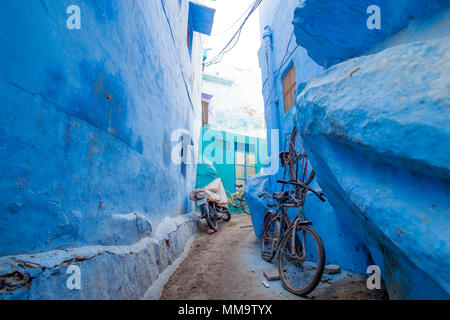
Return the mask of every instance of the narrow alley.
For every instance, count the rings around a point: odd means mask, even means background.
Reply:
[[[224,307],[226,300],[241,313],[244,302],[258,310],[295,310],[313,300],[341,300],[376,300],[376,304],[396,305],[396,300],[450,300],[450,0],[0,0],[0,311],[10,301],[57,300],[132,301],[152,311],[166,306],[168,320],[172,314],[182,315],[195,304],[200,308]],[[316,307],[316,311],[335,309]]]
[[[239,215],[232,218],[231,222],[222,222],[219,233],[211,235],[207,233],[208,226],[204,224],[200,227],[198,238],[192,243],[188,256],[181,264],[166,284],[161,299],[166,300],[299,300],[307,299],[328,300],[372,300],[387,299],[383,291],[368,290],[366,286],[366,277],[349,272],[343,271],[339,274],[324,275],[321,283],[313,293],[306,298],[301,298],[286,291],[280,281],[268,281],[264,276],[264,272],[276,268],[276,264],[262,261],[260,255],[260,242],[252,231],[251,218],[247,215]],[[270,288],[264,287],[263,282],[269,284]]]

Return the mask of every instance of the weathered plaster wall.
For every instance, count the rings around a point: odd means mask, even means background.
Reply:
[[[294,20],[297,43],[307,49],[310,57],[321,66],[328,67],[365,53],[390,36],[406,28],[411,20],[420,19],[432,16],[448,6],[448,0],[398,0],[394,1],[378,0],[343,0],[339,1],[331,0],[314,1],[308,0],[300,0],[296,10]],[[371,14],[367,14],[367,7],[377,5],[381,10],[381,29],[368,29],[366,23]]]
[[[338,64],[299,86],[295,115],[296,123],[303,134],[305,147],[317,174],[317,180],[341,218],[354,231],[367,247],[375,263],[380,266],[390,298],[425,299],[449,299],[450,291],[448,271],[450,267],[450,223],[448,213],[450,194],[448,159],[450,159],[449,132],[448,126],[450,98],[449,91],[449,9],[441,9],[450,3],[442,1],[407,1],[411,9],[432,4],[436,9],[440,4],[441,10],[430,17],[428,10],[417,11],[407,27],[402,19],[383,14],[384,25],[390,26],[392,30],[402,30],[376,45],[367,55]],[[354,20],[345,14],[346,1],[334,1],[335,12],[343,8],[342,24],[340,38],[352,38]],[[322,50],[323,55],[334,55],[335,51],[316,43],[313,38],[324,35],[314,33],[298,39],[311,53]],[[296,16],[305,16],[301,10],[324,4],[324,1],[306,1],[304,8],[297,9]],[[379,1],[382,12],[388,12],[391,4],[387,1]],[[314,24],[317,19],[311,17],[302,21],[303,26]],[[355,41],[355,49],[362,52],[367,49]],[[325,15],[332,10],[321,10]]]
[[[170,136],[174,129],[181,128],[199,129],[199,88],[201,77],[199,61],[190,59],[186,45],[187,1],[181,7],[174,1],[112,1],[81,2],[82,30],[67,30],[65,9],[74,1],[32,1],[26,7],[21,1],[9,1],[3,5],[1,14],[0,93],[2,100],[0,123],[1,154],[0,169],[2,178],[1,187],[0,255],[39,251],[60,247],[70,247],[88,244],[115,244],[118,240],[115,233],[104,230],[113,214],[140,213],[157,224],[167,215],[183,214],[189,210],[186,193],[195,182],[195,167],[189,167],[187,177],[180,175],[180,166],[173,165],[170,160],[171,145]],[[194,52],[198,53],[201,45],[196,37]],[[123,235],[121,242],[128,242],[127,235]],[[168,16],[168,21],[163,10],[162,3]]]
[[[146,237],[131,245],[121,246],[89,246],[63,250],[59,249],[36,254],[26,254],[0,258],[0,299],[30,300],[68,300],[115,299],[126,300],[146,298],[154,296],[152,291],[162,273],[177,260],[184,251],[186,246],[197,232],[198,217],[192,215],[183,215],[175,218],[167,217],[162,221],[153,235]],[[79,268],[81,290],[70,290],[66,284],[70,279],[69,266],[75,266]]]
[[[37,1],[3,1],[0,16],[0,98],[2,102],[0,120],[0,256],[41,252],[57,249],[100,245],[105,246],[132,245],[150,235],[165,217],[183,214],[192,210],[187,194],[195,186],[196,166],[187,166],[185,176],[180,166],[171,162],[171,135],[173,130],[183,128],[190,131],[194,141],[198,141],[201,123],[200,94],[202,49],[199,35],[195,33],[191,57],[186,44],[188,1],[118,1],[100,0],[94,1]],[[81,30],[70,30],[66,27],[67,7],[74,4],[81,7]],[[115,260],[103,263],[123,263],[124,269],[129,260]],[[28,297],[42,297],[37,291]],[[92,294],[91,298],[104,296]]]
[[[292,65],[295,65],[297,85],[320,73],[323,69],[310,58],[304,48],[297,47],[292,23],[294,11],[299,1],[294,0],[289,1],[280,1],[262,2],[260,12],[261,34],[266,33],[265,26],[269,25],[272,33],[271,61],[267,61],[266,50],[264,43],[259,52],[259,58],[264,85],[263,90],[266,114],[266,122],[269,138],[271,129],[278,129],[280,133],[280,151],[285,149],[285,135],[291,132],[294,125],[293,110],[285,112],[282,83],[282,78]],[[365,274],[367,267],[371,262],[366,252],[366,248],[353,234],[352,230],[346,227],[335,210],[329,202],[325,203],[314,197],[309,197],[305,207],[306,217],[312,222],[323,239],[325,245],[327,262],[337,264],[346,269]],[[276,183],[277,179],[283,179],[284,168],[280,168],[277,175],[256,177],[251,179],[247,185],[246,198],[249,205],[256,235],[260,237],[266,206],[258,197],[258,194],[263,191],[272,192],[281,190],[281,185]],[[292,219],[297,215],[297,210],[290,210],[289,214]],[[320,188],[315,180],[311,186],[316,189]],[[271,66],[272,72],[268,71],[268,62]],[[269,140],[269,144],[274,142]]]

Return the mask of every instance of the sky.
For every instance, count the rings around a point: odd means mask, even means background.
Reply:
[[[215,4],[216,12],[212,33],[210,37],[206,38],[205,47],[214,49],[210,52],[209,57],[215,56],[226,44],[231,38],[243,21],[246,15],[239,20],[234,26],[233,23],[240,18],[245,11],[255,0],[218,0],[214,2],[209,0],[208,4]],[[239,42],[235,48],[226,55],[222,62],[225,65],[232,65],[243,68],[251,68],[259,70],[257,51],[261,44],[259,28],[259,11],[257,10],[249,19],[246,24],[241,35]]]
[[[247,20],[238,43],[231,51],[226,54],[221,62],[205,69],[205,73],[214,75],[234,81],[237,88],[232,89],[234,94],[238,93],[243,103],[242,105],[229,105],[216,112],[216,118],[212,117],[216,129],[227,130],[231,127],[234,132],[256,136],[265,136],[264,103],[261,91],[262,85],[258,57],[257,53],[261,45],[261,37],[259,27],[259,12],[258,10]],[[210,37],[204,37],[203,47],[212,49],[208,54],[207,62],[223,49],[243,22],[248,13],[243,14],[255,0],[218,0],[216,1],[206,1],[206,5],[216,8],[213,29]],[[234,118],[226,112],[235,115],[236,121],[233,125],[229,122]],[[224,102],[219,102],[220,105],[225,106]],[[234,102],[239,99],[229,99]]]

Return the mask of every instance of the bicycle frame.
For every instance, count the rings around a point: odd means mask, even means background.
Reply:
[[[289,226],[280,239],[281,244],[288,233],[292,230],[293,234],[291,241],[291,254],[293,257],[296,253],[295,233],[297,229],[297,226],[302,224],[309,225],[313,224],[305,220],[304,214],[303,207],[306,196],[306,192],[302,190],[301,195],[301,203],[302,203],[299,207],[297,216],[294,220]],[[306,259],[306,236],[304,232],[302,234],[302,255],[301,259],[304,260]],[[287,211],[284,209],[283,207],[284,211]]]
[[[279,224],[280,229],[283,222],[283,218],[287,219],[287,228],[283,234],[284,235],[281,235],[277,245],[276,251],[278,251],[278,249],[283,239],[283,238],[289,229],[292,224],[287,213],[287,212],[286,208],[289,206],[286,206],[282,203],[280,203],[276,205],[273,205],[277,207],[277,211],[276,209],[275,214],[276,218],[280,220],[280,226]],[[281,233],[281,230],[276,230],[280,233]]]

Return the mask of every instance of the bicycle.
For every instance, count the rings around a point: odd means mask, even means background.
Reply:
[[[244,192],[243,185],[236,185],[237,191],[233,194],[228,191],[226,191],[227,196],[229,200],[229,204],[231,204],[235,209],[239,209],[244,213],[248,215],[250,215],[247,205],[245,201],[245,197]]]
[[[269,194],[265,192],[259,194],[259,197],[273,200],[279,203],[278,204],[270,203],[266,206],[270,208],[279,208],[276,210],[268,210],[264,217],[263,228],[261,239],[261,255],[262,259],[268,262],[271,262],[275,256],[279,246],[281,238],[291,224],[291,222],[288,216],[286,208],[292,206],[293,204],[288,202],[293,198],[293,190],[285,191],[284,192]]]
[[[303,209],[307,193],[310,192],[314,194],[322,201],[326,201],[322,193],[311,189],[307,186],[313,181],[315,174],[312,169],[308,176],[308,161],[306,153],[300,153],[296,151],[296,142],[301,143],[301,138],[297,140],[298,134],[297,130],[294,126],[293,132],[286,135],[285,146],[289,139],[289,150],[280,153],[281,163],[285,168],[284,173],[284,180],[276,180],[283,185],[281,193],[275,193],[271,196],[265,192],[259,196],[270,197],[278,202],[278,206],[269,204],[269,207],[278,207],[278,211],[268,210],[265,216],[261,242],[261,253],[264,260],[271,262],[278,251],[279,273],[284,287],[289,291],[297,295],[304,296],[313,291],[319,283],[323,273],[325,262],[325,252],[322,240],[316,231],[311,227],[312,223],[306,220]],[[285,207],[298,207],[298,215],[291,224],[287,215]],[[314,243],[317,250],[317,255],[308,254]],[[284,191],[285,185],[294,185],[295,190]],[[289,168],[290,181],[285,180],[287,168]],[[300,162],[301,166],[300,179],[297,179]],[[312,266],[313,262],[307,259],[317,260],[317,266]],[[311,239],[307,240],[307,234],[312,235]],[[305,283],[305,279],[312,279]]]
[[[323,275],[325,264],[325,249],[321,238],[317,232],[312,227],[312,222],[308,221],[304,215],[303,207],[305,203],[307,193],[310,192],[317,196],[322,202],[326,201],[322,193],[314,190],[310,188],[305,184],[299,181],[288,181],[278,180],[277,183],[292,185],[296,187],[296,194],[300,194],[300,198],[295,198],[297,208],[299,208],[297,216],[287,229],[280,240],[278,259],[278,266],[281,279],[284,287],[292,293],[300,296],[304,296],[312,292],[318,285]]]

